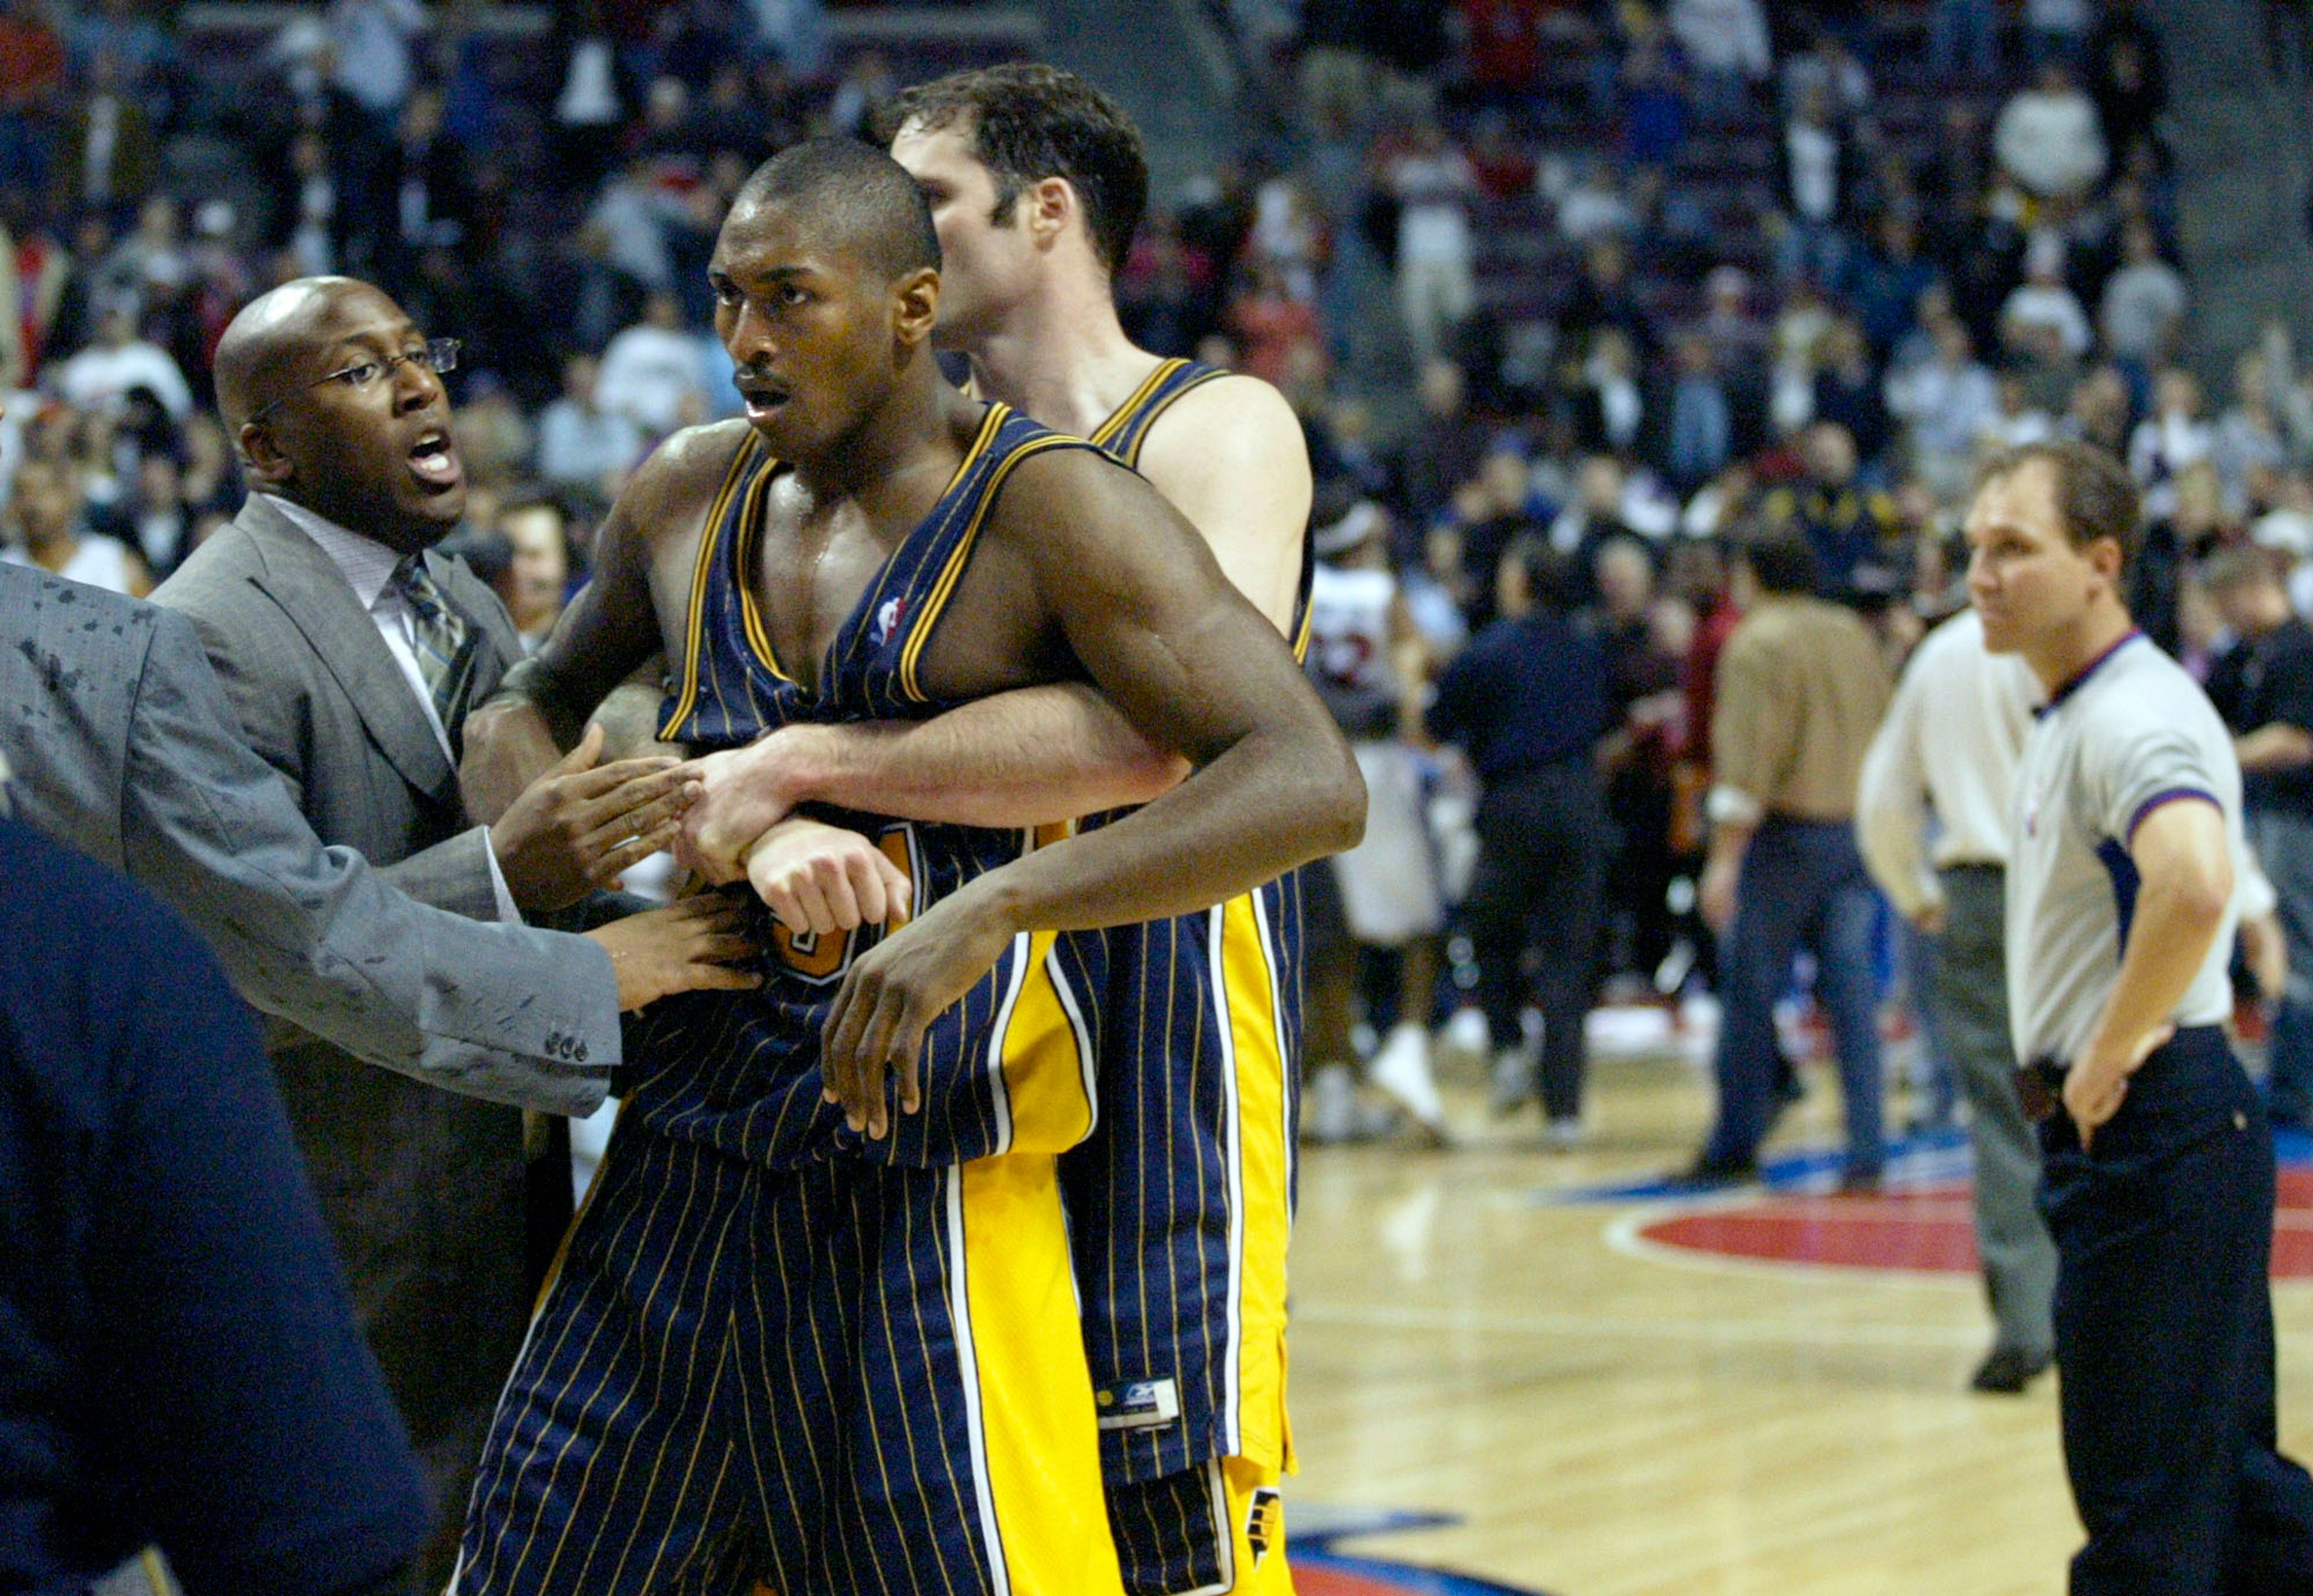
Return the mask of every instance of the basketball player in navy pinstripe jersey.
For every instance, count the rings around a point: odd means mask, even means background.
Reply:
[[[1101,934],[1110,975],[1099,1024],[1103,1125],[1062,1162],[1118,1550],[1133,1596],[1288,1592],[1276,1486],[1293,1462],[1285,1411],[1285,1258],[1290,1217],[1299,1034],[1298,881],[1289,877],[1201,914]],[[937,341],[971,356],[976,390],[1100,446],[1140,472],[1199,529],[1227,576],[1298,648],[1306,605],[1310,472],[1298,422],[1280,395],[1262,381],[1137,348],[1120,327],[1111,285],[1141,215],[1148,180],[1138,133],[1112,102],[1070,74],[1036,65],[956,74],[900,98],[893,154],[922,185],[942,241],[944,289]],[[728,853],[800,790],[827,802],[875,798],[891,811],[937,820],[996,796],[1022,751],[1077,750],[1089,767],[1114,743],[1086,737],[1082,703],[1054,693],[1006,695],[943,721],[910,729],[797,728],[711,774],[693,844]]]
[[[621,1124],[499,1411],[468,1521],[462,1593],[728,1592],[760,1577],[786,1595],[937,1588],[971,1596],[1094,1596],[1120,1590],[1054,1159],[1092,1127],[1099,940],[1056,935],[1187,911],[1353,837],[1363,812],[1356,770],[1287,653],[1160,497],[1088,445],[947,388],[930,358],[939,250],[920,192],[886,155],[830,139],[788,150],[750,180],[725,224],[709,275],[749,419],[679,434],[638,476],[602,534],[596,575],[483,734],[550,741],[655,649],[679,665],[664,732],[734,750],[783,725],[930,718],[991,692],[1064,679],[1095,685],[1199,770],[1127,819],[1080,837],[1033,838],[1014,822],[909,822],[875,798],[788,820],[724,871],[776,899],[808,884],[821,898],[771,941],[763,993],[741,1003],[664,1004],[640,1027]],[[842,835],[867,874],[767,879],[798,829]]]

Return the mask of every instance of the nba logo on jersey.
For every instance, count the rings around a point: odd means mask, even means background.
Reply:
[[[877,610],[870,641],[879,647],[887,641],[898,626],[904,611],[904,600],[895,597],[885,601]]]
[[[1260,1487],[1251,1493],[1247,1509],[1246,1539],[1257,1566],[1272,1545],[1277,1543],[1281,1511],[1280,1492],[1274,1488]]]

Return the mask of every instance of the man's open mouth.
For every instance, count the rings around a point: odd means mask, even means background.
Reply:
[[[412,472],[422,482],[440,488],[455,485],[462,478],[462,467],[453,443],[445,431],[435,428],[423,434],[410,451],[409,458]]]

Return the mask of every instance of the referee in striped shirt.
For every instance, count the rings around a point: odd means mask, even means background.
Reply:
[[[2232,1004],[2227,971],[2246,862],[2239,773],[2225,728],[2192,680],[2135,628],[2119,591],[2138,525],[2138,492],[2117,460],[2084,443],[2031,444],[1989,466],[1967,519],[1970,591],[1991,650],[2020,654],[2046,691],[2018,767],[2006,896],[2009,1001],[2023,1106],[2040,1118],[2041,1205],[2059,1251],[2054,1323],[2065,1463],[2089,1541],[2071,1561],[2072,1596],[2280,1596],[2313,1591],[2313,1478],[2278,1451],[2269,1266],[2275,1169],[2265,1111],[2220,1029]]]

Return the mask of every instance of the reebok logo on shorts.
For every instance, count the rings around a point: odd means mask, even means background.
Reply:
[[[1104,1431],[1143,1429],[1166,1425],[1179,1418],[1182,1410],[1178,1385],[1172,1378],[1133,1382],[1120,1389],[1101,1389],[1095,1392],[1098,1427]]]

